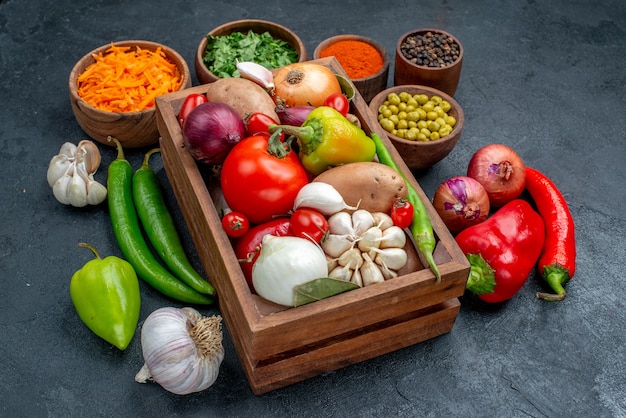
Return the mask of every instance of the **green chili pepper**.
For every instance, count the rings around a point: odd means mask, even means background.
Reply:
[[[385,145],[376,133],[372,133],[371,138],[375,144],[379,162],[392,168],[398,172],[404,179],[408,189],[407,200],[413,205],[415,213],[410,228],[412,234],[416,242],[418,250],[423,255],[436,278],[436,282],[440,284],[441,278],[439,270],[433,258],[433,254],[436,244],[435,238],[431,222],[424,205],[418,195],[417,192],[402,172],[398,167]]]
[[[286,125],[270,125],[269,130],[273,132],[281,128],[286,135],[293,135],[298,139],[300,159],[304,168],[312,174],[317,175],[330,167],[348,163],[372,161],[376,152],[375,145],[362,129],[346,119],[341,113],[328,106],[319,106],[311,111],[301,127]]]
[[[88,262],[72,276],[69,289],[71,298],[77,312],[82,321],[98,336],[122,350],[126,349],[135,334],[140,313],[140,289],[136,273],[130,263],[118,257],[110,256],[102,259],[94,247],[85,243],[79,243],[78,246],[90,249],[97,258]]]
[[[211,298],[194,290],[176,278],[159,263],[152,253],[147,243],[143,237],[137,213],[132,198],[132,168],[129,162],[125,159],[122,146],[116,138],[109,137],[108,140],[117,143],[118,156],[109,166],[107,183],[109,212],[115,236],[122,253],[135,269],[139,277],[163,294],[173,299],[183,302],[208,305],[214,302]]]
[[[149,158],[153,153],[160,152],[160,148],[156,148],[147,152],[140,168],[134,173],[132,181],[133,200],[141,223],[152,245],[161,259],[175,276],[195,290],[203,294],[214,295],[216,291],[211,284],[200,276],[188,260],[178,234],[172,217],[165,203],[157,176],[149,165]]]

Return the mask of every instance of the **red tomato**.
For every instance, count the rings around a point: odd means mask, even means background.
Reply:
[[[329,225],[325,216],[317,210],[308,208],[300,208],[293,212],[291,216],[291,226],[295,236],[313,240],[319,244],[329,233]]]
[[[400,198],[395,201],[392,206],[390,215],[394,224],[395,225],[401,228],[406,228],[410,226],[413,220],[414,214],[414,209],[412,205],[408,200]]]
[[[280,149],[285,150],[285,145],[277,138],[273,141],[265,135],[256,135],[244,139],[235,145],[226,158],[222,166],[220,178],[223,195],[229,207],[234,211],[244,214],[253,225],[268,221],[277,215],[287,214],[293,207],[294,201],[298,192],[308,181],[307,172],[302,166],[298,157],[293,151],[289,150],[282,158],[278,157],[275,150]]]
[[[276,236],[282,236],[293,235],[291,228],[291,222],[289,217],[283,217],[274,219],[265,223],[252,227],[247,233],[237,240],[234,246],[235,253],[242,269],[245,278],[252,292],[254,292],[254,288],[252,282],[252,268],[260,253],[262,239],[265,235],[270,234]]]
[[[247,116],[244,121],[248,135],[266,134],[269,135],[269,126],[278,123],[273,118],[266,114],[260,112],[256,112]]]
[[[247,218],[241,213],[232,211],[226,214],[222,219],[222,224],[223,228],[228,236],[232,238],[237,238],[243,236],[249,229],[249,222]]]
[[[340,93],[333,93],[328,96],[324,102],[324,106],[332,107],[344,116],[348,115],[349,109],[349,102],[347,98],[344,94]]]
[[[196,108],[200,104],[208,102],[208,99],[206,95],[198,93],[191,93],[186,97],[180,110],[178,116],[178,120],[181,127],[183,126],[184,121],[192,110]]]

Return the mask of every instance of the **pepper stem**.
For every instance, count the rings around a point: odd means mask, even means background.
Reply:
[[[117,158],[119,160],[124,160],[125,158],[123,148],[121,142],[116,138],[112,136],[108,136],[107,139],[108,142],[112,142],[111,141],[115,142],[117,149],[118,153]]]
[[[555,294],[540,292],[536,294],[536,298],[548,301],[562,301],[566,296],[566,292],[563,286],[564,283],[568,282],[570,278],[569,273],[565,268],[557,264],[544,267],[543,276],[545,280],[555,293]]]
[[[307,155],[315,151],[321,142],[323,131],[322,119],[318,118],[311,118],[306,120],[305,124],[301,126],[283,125],[271,125],[268,127],[270,132],[274,132],[280,128],[287,135],[295,136],[298,140],[302,152]]]
[[[149,158],[155,153],[156,153],[160,152],[160,148],[157,147],[150,150],[145,154],[142,164],[143,167],[149,168]]]
[[[99,253],[95,247],[87,243],[81,242],[79,244],[78,242],[78,247],[85,248],[87,248],[91,250],[97,259],[101,259],[101,257]]]
[[[496,286],[495,275],[495,271],[480,254],[467,254],[466,256],[470,264],[470,271],[467,283],[466,288],[476,295],[488,294],[493,292]]]

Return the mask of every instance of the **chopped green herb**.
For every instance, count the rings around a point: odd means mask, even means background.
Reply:
[[[246,61],[252,61],[269,69],[278,68],[296,62],[298,58],[297,53],[293,47],[285,41],[273,38],[269,32],[259,34],[249,31],[248,33],[234,32],[227,36],[217,36],[207,35],[208,42],[203,61],[209,70],[219,78],[240,77],[236,67],[237,60],[241,62]]]

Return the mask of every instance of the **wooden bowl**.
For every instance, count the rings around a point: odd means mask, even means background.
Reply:
[[[442,30],[425,28],[411,31],[406,33],[400,37],[397,43],[395,55],[394,80],[394,85],[422,85],[432,87],[453,96],[456,91],[460,78],[464,53],[461,43],[452,35]],[[407,58],[401,51],[401,47],[405,40],[411,36],[429,33],[445,35],[458,45],[459,49],[459,56],[453,63],[444,67],[430,67],[422,65],[418,65]]]
[[[346,34],[344,35],[337,35],[326,39],[319,44],[315,49],[313,55],[313,59],[318,59],[323,58],[321,54],[325,49],[334,44],[341,41],[356,41],[363,42],[370,45],[376,49],[382,58],[383,64],[381,69],[372,75],[362,78],[350,78],[350,79],[365,101],[369,102],[374,96],[387,87],[387,82],[389,71],[389,56],[386,50],[379,42],[367,37],[356,35]],[[350,72],[343,57],[339,56],[335,56],[346,72],[350,76]]]
[[[71,106],[74,114],[79,125],[86,134],[97,142],[111,146],[116,144],[106,141],[109,135],[116,137],[125,148],[136,148],[158,144],[159,134],[157,127],[155,107],[141,111],[118,113],[101,110],[91,106],[78,96],[78,87],[77,80],[87,67],[95,62],[93,56],[104,52],[110,48],[112,44],[106,44],[88,53],[75,64],[69,76],[69,91]],[[160,46],[167,58],[177,66],[184,79],[181,90],[191,86],[191,75],[188,67],[183,57],[171,48],[155,42],[140,40],[127,40],[114,42],[114,46],[123,47],[129,46],[154,51]]]
[[[207,35],[216,36],[227,36],[234,32],[239,32],[246,33],[251,30],[255,33],[261,34],[267,32],[273,37],[284,41],[291,45],[297,53],[299,63],[308,59],[305,46],[301,39],[292,31],[285,26],[269,21],[254,19],[245,19],[226,23],[211,30]],[[208,44],[208,40],[206,35],[200,42],[197,48],[194,65],[197,77],[201,84],[206,84],[216,81],[219,77],[212,73],[203,62],[203,58]]]
[[[378,109],[385,101],[390,93],[396,93],[407,92],[412,95],[419,94],[425,94],[429,96],[438,95],[444,100],[448,101],[452,108],[446,113],[456,118],[456,123],[451,133],[439,139],[430,141],[419,141],[403,139],[386,131],[387,136],[404,160],[407,166],[414,170],[423,170],[429,168],[443,159],[449,154],[459,141],[464,123],[464,112],[458,103],[449,95],[439,90],[430,87],[417,85],[399,85],[387,89],[381,92],[373,98],[369,105],[369,109],[373,120],[378,120]]]

